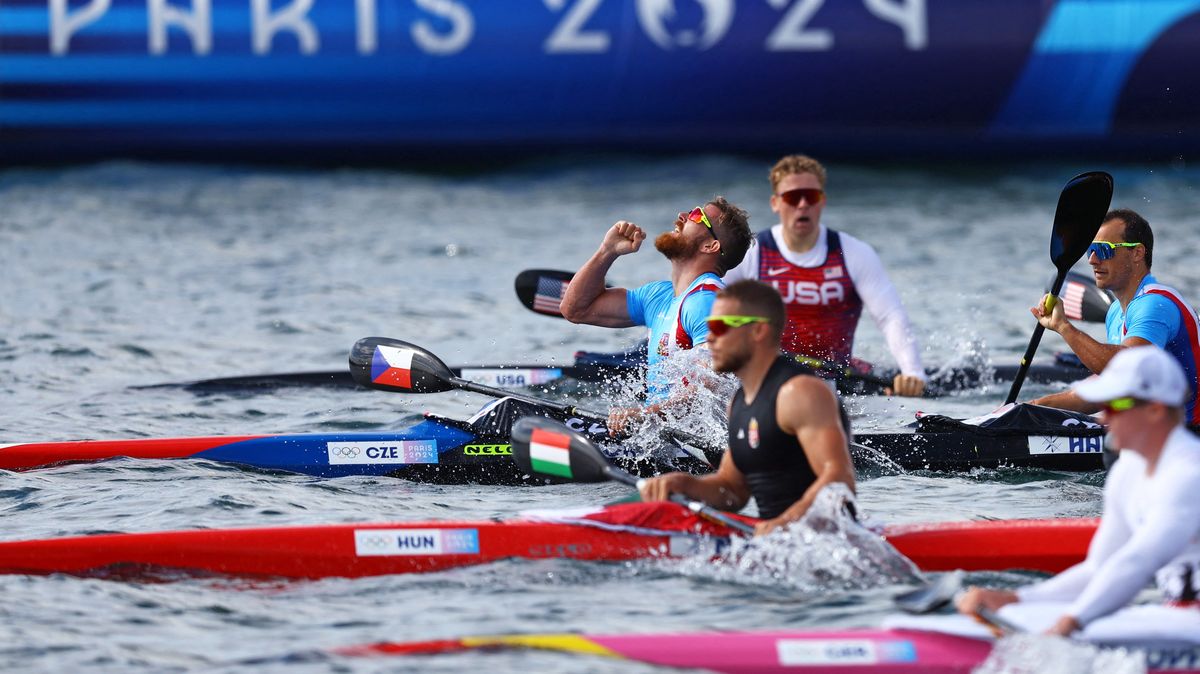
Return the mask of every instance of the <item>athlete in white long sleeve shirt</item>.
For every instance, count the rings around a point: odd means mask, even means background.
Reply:
[[[1084,561],[1052,578],[1014,592],[972,588],[959,601],[959,610],[972,614],[980,605],[995,609],[1014,601],[1065,602],[1068,608],[1050,632],[1065,636],[1125,606],[1153,579],[1166,600],[1177,605],[1200,608],[1196,598],[1200,589],[1200,440],[1183,427],[1183,406],[1189,390],[1183,371],[1172,357],[1156,346],[1140,346],[1119,351],[1102,374],[1076,385],[1075,392],[1086,401],[1105,403],[1105,419],[1114,443],[1124,448],[1105,485],[1103,517]]]
[[[913,333],[910,321],[897,290],[891,281],[876,251],[868,244],[844,232],[838,231],[846,271],[862,301],[863,306],[883,333],[887,344],[903,374],[913,376],[925,381],[926,377],[919,351],[919,344]],[[793,266],[805,268],[821,268],[829,254],[828,231],[824,225],[820,225],[816,243],[810,250],[798,253],[788,248],[783,237],[783,225],[777,224],[770,229],[770,235],[774,240],[781,256]],[[761,246],[753,245],[746,254],[742,264],[725,275],[726,284],[748,278],[772,282],[772,275],[759,276]],[[786,300],[790,296],[795,299],[797,294],[793,288],[775,286]]]
[[[885,335],[886,342],[901,368],[890,390],[899,395],[918,396],[924,391],[926,376],[909,319],[877,253],[870,245],[848,234],[826,228],[820,222],[825,200],[826,171],[817,160],[801,155],[792,155],[782,158],[771,171],[771,208],[780,216],[780,223],[756,236],[756,243],[747,253],[742,263],[725,274],[726,283],[753,278],[775,286],[784,301],[788,318],[781,344],[783,350],[844,365],[850,363],[854,335],[864,306]]]

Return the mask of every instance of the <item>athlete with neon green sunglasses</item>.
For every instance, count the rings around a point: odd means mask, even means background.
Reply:
[[[648,480],[641,490],[645,500],[665,500],[675,491],[725,510],[739,511],[753,495],[763,521],[755,529],[761,535],[803,517],[826,487],[839,482],[829,494],[834,501],[845,501],[849,512],[853,514],[854,469],[848,450],[849,424],[838,399],[824,380],[780,351],[785,314],[782,298],[771,286],[754,280],[739,281],[719,292],[707,321],[709,332],[708,343],[715,372],[733,372],[742,384],[730,404],[728,415],[728,446],[715,473],[699,477],[684,473],[672,473]]]
[[[1089,370],[1099,373],[1119,351],[1131,347],[1153,344],[1169,352],[1181,365],[1190,383],[1192,392],[1187,401],[1187,422],[1191,425],[1200,424],[1200,417],[1195,402],[1195,393],[1200,387],[1200,327],[1195,312],[1176,289],[1158,283],[1150,271],[1153,259],[1154,237],[1148,222],[1133,210],[1119,209],[1108,213],[1086,255],[1098,287],[1113,292],[1117,300],[1110,305],[1106,319],[1106,343],[1099,342],[1075,327],[1066,317],[1062,302],[1056,302],[1049,313],[1041,303],[1030,310],[1043,326],[1058,333]],[[1100,411],[1100,405],[1082,400],[1071,390],[1032,400],[1036,404],[1091,413]]]

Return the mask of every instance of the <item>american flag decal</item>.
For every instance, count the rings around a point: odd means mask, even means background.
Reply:
[[[1064,306],[1064,311],[1067,317],[1074,320],[1080,320],[1083,316],[1083,300],[1086,290],[1083,284],[1071,281],[1067,285],[1062,295],[1062,299]]]
[[[541,276],[538,281],[536,292],[533,299],[533,310],[542,313],[559,316],[561,315],[560,304],[568,283],[557,279]]]

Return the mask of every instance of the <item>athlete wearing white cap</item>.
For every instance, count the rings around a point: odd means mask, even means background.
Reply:
[[[1082,400],[1103,404],[1104,421],[1110,428],[1110,443],[1121,448],[1121,457],[1107,477],[1102,518],[1084,561],[1041,583],[1012,591],[971,588],[956,602],[961,613],[974,613],[981,606],[994,610],[1013,602],[1062,602],[1064,612],[1048,633],[1065,636],[1125,606],[1153,579],[1166,600],[1174,605],[1200,611],[1197,597],[1200,592],[1200,441],[1184,427],[1184,407],[1191,394],[1183,370],[1174,358],[1154,345],[1126,348],[1116,354],[1101,374],[1075,384],[1074,391]]]

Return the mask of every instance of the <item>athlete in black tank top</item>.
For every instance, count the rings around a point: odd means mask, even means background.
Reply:
[[[826,484],[841,482],[853,492],[855,479],[848,448],[848,424],[838,399],[826,382],[798,364],[779,355],[780,337],[785,318],[782,300],[773,287],[757,281],[740,281],[719,292],[708,321],[713,370],[735,373],[743,385],[731,402],[729,420],[729,446],[716,473],[698,477],[683,473],[673,473],[646,481],[641,492],[646,500],[665,500],[674,492],[731,511],[742,509],[753,495],[763,519],[756,527],[756,533],[766,533],[804,516]]]
[[[728,426],[728,440],[732,462],[741,473],[757,504],[760,517],[768,519],[777,517],[799,500],[817,479],[806,453],[795,435],[787,433],[779,427],[775,408],[779,389],[792,378],[801,375],[817,376],[812,370],[781,354],[776,359],[765,376],[752,403],[746,404],[744,387],[739,389],[732,400]],[[843,409],[838,405],[843,428],[849,438],[849,425]]]

